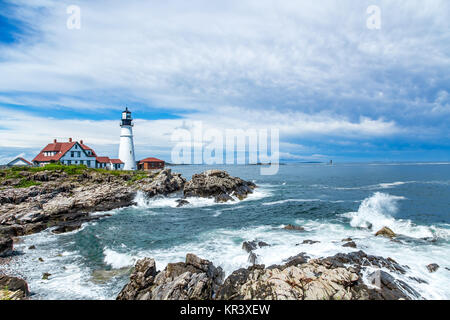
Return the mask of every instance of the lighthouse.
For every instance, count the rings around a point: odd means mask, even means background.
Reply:
[[[126,107],[126,110],[122,112],[121,128],[121,132],[119,154],[119,158],[124,164],[124,170],[136,170],[136,164],[134,147],[133,136],[133,127],[132,120],[133,122],[132,116],[130,111]]]

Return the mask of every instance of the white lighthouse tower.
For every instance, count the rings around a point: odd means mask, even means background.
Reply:
[[[131,112],[127,109],[122,113],[121,130],[120,144],[119,153],[119,158],[124,164],[124,170],[136,170],[136,164],[134,147],[133,136],[133,128]]]

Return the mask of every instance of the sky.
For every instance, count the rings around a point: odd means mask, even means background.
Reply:
[[[119,120],[125,105],[133,111],[137,159],[152,156],[170,161],[174,143],[170,137],[177,128],[188,128],[196,121],[201,121],[204,128],[229,129],[278,129],[280,133],[280,153],[282,161],[334,161],[348,162],[377,161],[450,161],[450,2],[446,0],[423,0],[394,1],[372,0],[269,1],[265,0],[189,1],[160,1],[0,0],[0,164],[21,155],[30,161],[52,139],[81,139],[99,154],[117,158],[120,131]],[[67,20],[72,16],[66,10],[72,5],[80,7],[80,29],[67,28]],[[373,5],[379,7],[380,29],[369,28],[367,22],[373,15],[368,8]]]

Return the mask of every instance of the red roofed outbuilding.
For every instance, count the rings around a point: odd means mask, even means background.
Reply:
[[[138,169],[141,170],[152,170],[163,169],[165,166],[165,161],[155,158],[152,157],[144,159],[138,162]]]

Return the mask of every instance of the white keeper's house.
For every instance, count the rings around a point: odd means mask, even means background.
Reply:
[[[55,163],[59,162],[65,165],[85,165],[90,168],[103,168],[113,170],[123,170],[125,163],[118,159],[111,159],[108,157],[99,157],[92,148],[85,145],[83,141],[73,141],[71,137],[68,142],[59,142],[55,139],[52,143],[48,144],[32,161],[34,165],[40,166],[44,166],[51,163]]]

